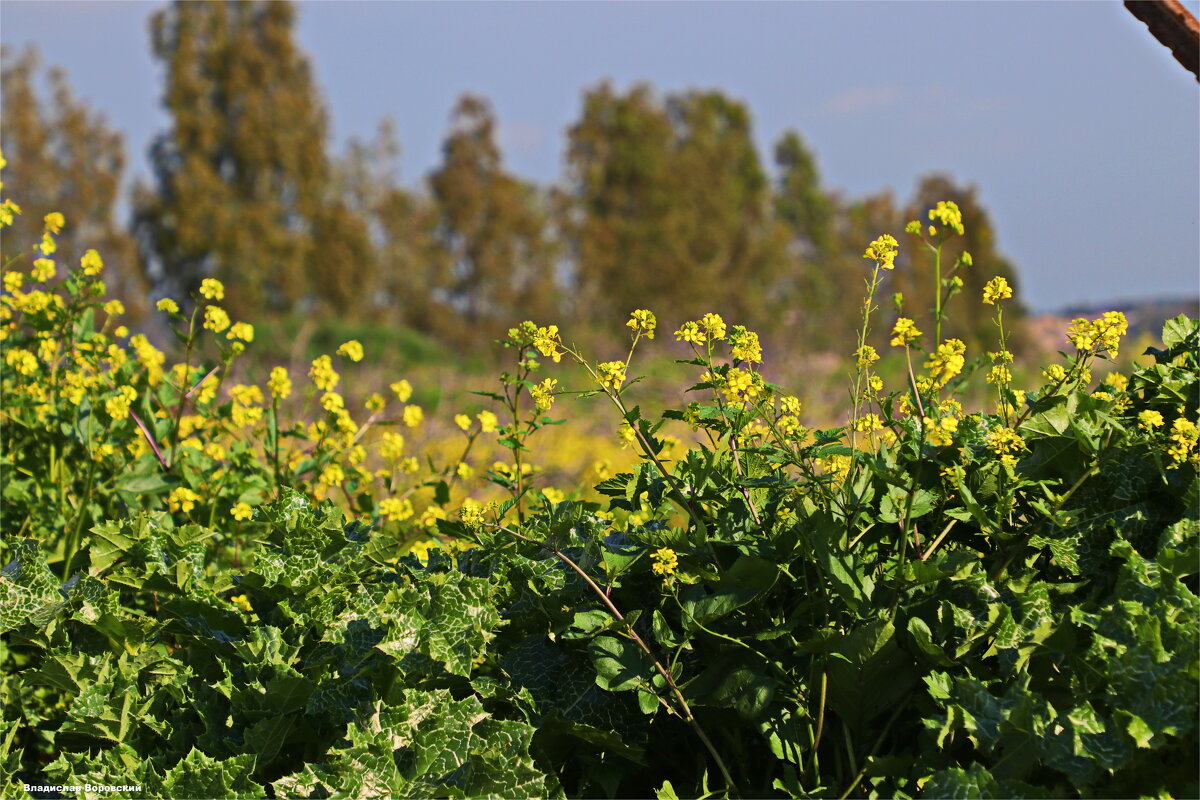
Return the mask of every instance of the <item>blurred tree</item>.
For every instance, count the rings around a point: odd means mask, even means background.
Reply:
[[[452,308],[457,319],[446,321],[442,335],[458,343],[488,341],[501,335],[505,328],[525,318],[545,321],[556,314],[558,292],[555,274],[556,247],[549,234],[548,215],[535,189],[505,172],[495,138],[495,118],[487,100],[468,94],[461,97],[453,113],[453,128],[443,145],[443,164],[428,177],[435,216],[435,234],[448,264],[432,296]]]
[[[38,54],[31,48],[17,54],[5,47],[0,53],[3,115],[0,121],[0,145],[8,162],[3,178],[7,194],[19,198],[23,212],[0,240],[0,263],[7,264],[15,255],[32,253],[33,246],[41,239],[44,215],[54,210],[62,213],[66,220],[54,258],[59,265],[59,277],[76,265],[86,249],[95,248],[106,263],[105,279],[111,296],[122,299],[129,317],[135,320],[146,313],[145,290],[134,241],[113,219],[125,160],[122,137],[110,129],[106,119],[75,98],[62,69],[48,70],[49,101],[38,98]]]
[[[960,187],[949,176],[934,174],[922,178],[904,214],[904,220],[918,220],[924,227],[929,225],[928,212],[940,200],[955,201],[962,213],[965,236],[949,236],[942,253],[942,268],[944,277],[962,252],[970,252],[973,264],[954,273],[963,281],[962,289],[944,308],[945,320],[942,327],[942,338],[961,338],[975,355],[997,348],[997,333],[993,320],[994,315],[981,306],[983,287],[995,276],[1005,277],[1014,289],[1014,300],[1009,302],[1005,315],[1006,326],[1015,331],[1025,313],[1020,303],[1019,283],[1012,264],[997,251],[995,232],[988,214],[978,199],[976,187]],[[908,264],[906,269],[897,268],[894,275],[895,289],[904,293],[906,313],[918,320],[918,326],[933,336],[932,309],[934,305],[934,255],[916,242],[916,236],[898,234],[902,251],[907,251]]]
[[[141,186],[135,197],[135,230],[151,280],[170,293],[193,293],[203,277],[219,277],[230,288],[226,303],[235,311],[266,308],[284,310],[317,304],[344,312],[358,305],[365,276],[366,227],[354,219],[331,191],[329,163],[325,153],[326,119],[307,61],[293,41],[294,8],[287,2],[214,2],[177,2],[155,13],[151,20],[153,52],[166,69],[165,107],[172,117],[171,129],[157,137],[150,154],[157,181],[156,191]]]
[[[838,349],[838,324],[830,324],[830,318],[843,313],[847,288],[844,278],[836,269],[839,253],[835,214],[838,210],[833,198],[822,189],[815,159],[798,132],[788,129],[776,144],[774,152],[777,180],[774,192],[774,213],[788,231],[788,295],[795,298],[785,315],[785,323],[797,333],[808,349]]]
[[[784,240],[770,213],[769,185],[752,142],[749,114],[743,106],[717,92],[688,92],[659,102],[644,83],[621,95],[604,83],[585,94],[583,115],[569,133],[568,168],[575,207],[567,224],[574,245],[576,295],[582,312],[608,325],[621,321],[636,307],[655,307],[679,321],[714,309],[746,324],[761,326],[773,320],[764,303],[782,264]]]

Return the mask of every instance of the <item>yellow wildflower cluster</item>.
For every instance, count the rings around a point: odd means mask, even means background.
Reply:
[[[180,309],[176,302],[170,298],[163,298],[156,302],[156,308],[169,314],[178,314]]]
[[[928,212],[928,217],[931,221],[939,222],[945,227],[949,228],[959,235],[964,235],[964,227],[962,221],[962,214],[957,204],[952,201],[938,201],[936,207]]]
[[[314,385],[319,389],[326,392],[334,390],[340,380],[339,374],[333,369],[331,358],[327,355],[321,355],[312,362],[308,374]]]
[[[722,390],[729,402],[734,403],[751,400],[760,395],[763,389],[762,377],[757,373],[750,371],[745,371],[739,368],[730,368],[724,376]]]
[[[401,403],[406,403],[411,397],[413,393],[413,388],[410,382],[406,379],[402,379],[389,385],[389,388]]]
[[[415,512],[411,500],[407,498],[392,498],[383,499],[378,505],[377,510],[380,516],[392,522],[401,522],[413,517]]]
[[[991,279],[986,285],[983,292],[983,302],[986,304],[995,304],[998,300],[1008,299],[1013,296],[1013,290],[1005,278],[1000,275]]]
[[[666,577],[672,575],[676,572],[678,565],[678,557],[675,551],[669,548],[660,548],[652,554],[652,571],[656,574]]]
[[[336,351],[337,354],[347,358],[351,361],[356,362],[361,361],[364,356],[364,350],[362,344],[357,340],[350,340],[339,346]]]
[[[538,410],[543,412],[547,411],[552,407],[555,398],[554,391],[557,385],[557,379],[547,378],[539,384],[535,385],[530,388],[530,393]]]
[[[1001,456],[1001,461],[1005,466],[1012,467],[1016,465],[1016,458],[1013,454],[1026,448],[1023,438],[1014,430],[1008,427],[1000,427],[988,433],[985,440],[989,449],[996,454]]]
[[[268,381],[268,389],[274,399],[280,400],[288,398],[292,390],[292,383],[285,368],[281,366],[277,366],[271,369]]]
[[[1161,413],[1156,410],[1148,409],[1140,412],[1138,416],[1139,426],[1142,430],[1150,431],[1164,425],[1164,419]]]
[[[930,355],[924,365],[930,372],[930,376],[935,386],[940,387],[959,374],[965,363],[965,343],[957,339],[951,339],[939,345],[934,353]]]
[[[214,332],[219,333],[230,327],[231,322],[227,313],[221,308],[217,306],[207,306],[205,309],[203,327]]]
[[[561,344],[559,336],[559,330],[557,325],[552,325],[545,327],[538,327],[532,338],[532,344],[542,356],[551,358],[556,363],[561,360],[562,354],[558,349]]]
[[[726,334],[726,325],[723,319],[719,314],[713,313],[706,313],[700,321],[701,326],[705,329],[705,334],[710,341],[717,341],[725,338]]]
[[[177,487],[168,494],[168,506],[171,511],[181,511],[185,513],[192,511],[200,498],[193,490],[185,487]]]
[[[762,363],[762,352],[758,334],[736,324],[731,331],[729,337],[731,353],[735,359],[748,363]]]
[[[894,263],[898,250],[898,242],[893,236],[884,234],[872,242],[865,251],[863,257],[869,260],[874,260],[879,268],[890,270],[894,268]]]
[[[931,444],[939,447],[950,446],[953,442],[953,435],[957,431],[959,422],[957,418],[949,416],[938,419],[927,417],[923,418],[926,440]]]
[[[1175,468],[1188,461],[1197,461],[1196,454],[1197,444],[1200,439],[1200,433],[1195,423],[1183,417],[1179,417],[1173,422],[1169,439],[1171,444],[1167,451],[1172,460],[1172,464],[1168,468]]]
[[[1113,358],[1117,357],[1120,341],[1128,329],[1128,321],[1122,312],[1110,311],[1103,314],[1101,318],[1091,321],[1084,318],[1078,318],[1072,321],[1068,330],[1068,340],[1077,350],[1087,352],[1106,353]]]
[[[706,334],[700,330],[700,326],[698,322],[694,321],[685,321],[674,334],[676,341],[682,341],[694,344],[704,344],[706,341]]]
[[[222,282],[214,278],[206,278],[202,280],[199,292],[202,296],[209,300],[220,301],[224,299],[225,293],[225,289]]]
[[[906,347],[912,342],[924,335],[917,328],[913,319],[902,317],[897,320],[894,326],[890,343],[893,346]]]
[[[602,387],[615,391],[619,389],[626,379],[626,365],[624,361],[617,361],[605,362],[597,365],[598,380]]]
[[[855,351],[854,355],[856,360],[856,364],[859,369],[865,369],[880,359],[880,357],[874,347],[870,345],[863,345]]]
[[[643,335],[649,339],[653,339],[656,327],[656,317],[651,311],[644,309],[639,309],[632,312],[631,318],[626,324],[627,327],[631,328],[635,336]]]

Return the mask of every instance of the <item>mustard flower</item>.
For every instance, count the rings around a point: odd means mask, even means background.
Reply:
[[[10,348],[5,354],[5,361],[9,366],[21,375],[29,375],[35,372],[38,368],[38,363],[37,358],[32,352],[19,348]]]
[[[859,369],[865,369],[881,358],[874,347],[869,345],[864,345],[855,351],[856,362]]]
[[[31,271],[31,275],[36,281],[45,282],[54,278],[56,274],[56,266],[53,260],[45,258],[38,258],[33,263],[33,267]]]
[[[407,402],[412,395],[413,391],[413,387],[408,380],[403,379],[390,385],[390,389],[401,403]]]
[[[202,452],[211,459],[218,461],[224,460],[227,456],[227,452],[223,446],[216,442],[210,442],[204,445]]]
[[[7,227],[13,224],[15,215],[22,214],[21,207],[11,200],[7,199],[0,203],[0,227]]]
[[[1013,296],[1013,290],[1005,278],[1000,275],[991,279],[985,287],[983,293],[983,302],[986,304],[994,304],[999,300],[1008,299]]]
[[[399,463],[403,457],[405,444],[405,439],[402,434],[395,432],[385,432],[381,439],[380,450],[380,454],[386,462],[393,465]]]
[[[455,468],[455,473],[458,478],[465,480],[470,478],[474,473],[474,471],[470,465],[465,462],[460,461]]]
[[[484,506],[471,498],[465,498],[460,509],[459,516],[463,523],[469,526],[477,526],[483,523],[484,519]]]
[[[666,577],[672,575],[676,572],[678,565],[678,557],[675,551],[669,548],[660,548],[652,554],[653,565],[651,570],[656,574]]]
[[[412,517],[414,513],[414,509],[410,500],[406,498],[402,499],[396,498],[387,498],[380,502],[377,508],[380,515],[387,518],[389,521],[398,522],[406,520]]]
[[[701,331],[698,323],[694,321],[688,321],[683,323],[679,329],[674,334],[676,340],[697,344],[703,344],[706,340],[705,334]]]
[[[184,487],[177,487],[168,494],[168,506],[171,511],[182,511],[185,513],[192,511],[196,503],[200,498],[195,492],[188,488]]]
[[[386,400],[382,395],[376,392],[368,395],[364,402],[364,407],[369,411],[373,413],[377,413],[383,410],[386,404]]]
[[[917,235],[921,235],[921,223],[917,220],[911,220],[906,225],[904,229],[906,233]]]
[[[758,334],[748,330],[742,326],[733,326],[730,337],[731,352],[734,358],[749,363],[762,363],[762,354]]]
[[[962,214],[958,206],[952,201],[938,201],[936,207],[928,212],[928,216],[931,221],[940,222],[944,227],[948,227],[960,235],[964,235],[964,229],[962,221]]]
[[[340,380],[339,374],[333,369],[331,358],[327,355],[322,355],[312,361],[308,374],[315,386],[322,391],[332,391],[337,385]]]
[[[233,506],[230,513],[236,520],[243,521],[251,519],[253,515],[253,510],[248,503],[240,502]]]
[[[116,298],[107,302],[103,306],[103,311],[110,316],[118,316],[125,313],[125,308],[122,302]]]
[[[22,273],[14,271],[9,271],[4,274],[3,281],[3,285],[5,290],[11,293],[15,293],[23,286],[25,277]]]
[[[643,335],[649,339],[653,339],[656,327],[656,317],[651,311],[644,309],[639,309],[632,312],[631,318],[626,324],[627,327],[631,328],[635,335]]]
[[[550,487],[546,487],[541,490],[541,492],[546,501],[552,504],[562,503],[565,499],[565,493],[561,490]]]
[[[891,346],[899,346],[906,347],[912,342],[924,335],[917,328],[913,320],[905,317],[900,317],[896,322],[892,332],[893,337],[890,341]]]
[[[543,412],[547,411],[552,407],[555,398],[554,391],[557,385],[557,379],[548,378],[529,389],[538,410]]]
[[[337,463],[326,465],[320,476],[320,482],[330,486],[336,485],[342,483],[345,479],[345,474],[343,468]]]
[[[788,395],[783,397],[780,402],[781,409],[784,413],[798,416],[800,412],[802,404],[798,397]]]
[[[44,232],[56,234],[60,233],[65,221],[64,216],[58,212],[51,212],[44,216]]]
[[[202,296],[210,300],[220,301],[224,299],[225,288],[222,282],[214,278],[206,278],[202,280],[199,291]]]
[[[498,429],[498,418],[492,411],[485,410],[480,412],[477,416],[483,433],[488,434],[495,433]]]
[[[626,379],[626,365],[623,361],[619,361],[604,362],[597,365],[598,379],[602,387],[617,391]]]
[[[47,232],[43,234],[41,242],[38,247],[42,254],[46,256],[52,255],[57,249],[57,245],[50,233]]]
[[[965,343],[957,339],[951,339],[937,346],[935,353],[931,354],[925,363],[925,368],[930,370],[930,374],[936,386],[944,386],[947,382],[960,373],[965,363]]]
[[[423,408],[418,405],[407,405],[403,410],[402,415],[404,424],[408,427],[413,428],[421,424],[424,418]]]
[[[177,314],[179,311],[179,307],[173,299],[169,298],[163,298],[156,302],[156,308],[169,314]]]
[[[345,409],[344,400],[340,394],[336,392],[327,392],[322,395],[320,403],[326,412],[335,413]]]
[[[253,608],[246,595],[242,594],[242,595],[231,596],[228,601],[236,606],[244,612],[248,613],[252,612]]]
[[[217,306],[207,306],[205,310],[203,327],[217,333],[219,333],[227,329],[231,323],[228,314],[221,308]]]
[[[998,455],[1009,454],[1025,449],[1026,446],[1022,437],[1013,429],[1006,427],[1000,427],[988,433],[985,440],[989,449]]]
[[[1173,422],[1169,438],[1172,445],[1168,448],[1168,454],[1174,462],[1167,468],[1175,468],[1189,460],[1189,454],[1197,449],[1197,444],[1200,439],[1200,432],[1195,423],[1183,417],[1179,417]]]
[[[999,364],[991,367],[986,379],[988,383],[1004,385],[1012,381],[1012,373],[1006,366]]]
[[[700,322],[705,329],[706,337],[711,341],[719,340],[724,338],[726,334],[726,325],[721,316],[715,313],[706,313]]]
[[[81,258],[80,264],[84,275],[92,277],[100,274],[104,266],[102,259],[95,249],[88,249]]]
[[[1144,430],[1149,431],[1164,425],[1164,419],[1161,413],[1156,410],[1148,409],[1140,412],[1138,416],[1139,427]]]
[[[351,340],[344,343],[336,349],[336,353],[345,357],[354,362],[358,362],[362,360],[364,353],[362,344],[357,340]]]
[[[252,324],[245,322],[237,322],[232,325],[226,337],[228,339],[238,339],[244,342],[252,342],[254,338],[254,328]]]
[[[137,398],[137,390],[130,386],[123,386],[117,391],[116,395],[105,401],[105,408],[110,417],[115,421],[120,421],[128,418],[131,405]]]
[[[953,434],[958,430],[958,419],[951,416],[935,419],[924,417],[923,421],[927,441],[934,446],[950,446],[953,442]]]
[[[274,399],[285,399],[290,396],[292,389],[292,383],[285,368],[281,366],[276,366],[271,371],[268,381],[268,389]]]
[[[558,348],[561,343],[557,324],[544,327],[539,327],[533,337],[533,345],[543,356],[552,358],[554,362],[559,363],[562,355]]]
[[[464,432],[469,430],[472,425],[472,419],[466,414],[461,413],[454,416],[454,422]]]
[[[863,258],[870,260],[874,260],[880,268],[889,270],[894,269],[894,261],[898,251],[898,241],[890,235],[884,234],[872,242],[864,253]]]

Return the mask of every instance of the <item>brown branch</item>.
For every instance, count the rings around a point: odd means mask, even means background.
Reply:
[[[1177,0],[1125,0],[1124,4],[1131,14],[1146,25],[1151,33],[1160,43],[1171,51],[1176,60],[1200,80],[1200,22]]]

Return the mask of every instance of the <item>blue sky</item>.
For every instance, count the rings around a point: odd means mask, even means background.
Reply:
[[[464,90],[489,96],[501,122],[500,139],[510,170],[544,184],[561,177],[566,128],[579,116],[582,92],[606,78],[622,89],[644,79],[663,91],[716,87],[748,103],[763,157],[786,127],[797,128],[817,155],[825,185],[851,198],[889,186],[905,201],[923,174],[940,170],[976,187],[997,228],[997,245],[1018,267],[1024,299],[1038,311],[1081,302],[1196,294],[1200,289],[1200,86],[1119,2],[523,2],[350,2],[300,2],[298,38],[309,55],[330,115],[336,149],[350,136],[370,137],[383,116],[395,119],[402,147],[402,180],[415,185],[436,165],[451,108]],[[160,3],[5,0],[0,5],[0,40],[9,45],[36,44],[46,63],[63,66],[77,92],[126,134],[131,174],[148,175],[146,151],[152,137],[168,123],[159,106],[161,73],[149,53],[147,20]]]

